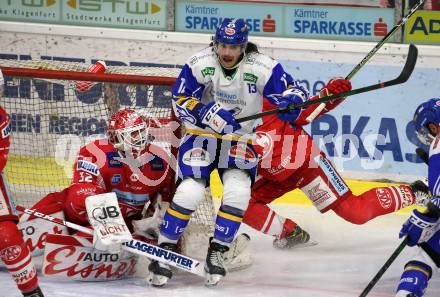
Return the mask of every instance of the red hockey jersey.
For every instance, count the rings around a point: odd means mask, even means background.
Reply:
[[[94,184],[105,192],[115,192],[118,198],[119,204],[124,218],[140,215],[146,202],[155,197],[159,193],[165,201],[170,201],[174,191],[174,174],[173,170],[169,164],[169,156],[164,149],[152,144],[148,145],[145,152],[141,157],[141,166],[135,159],[124,158],[113,146],[107,139],[101,139],[90,143],[81,148],[74,166],[74,172],[72,184]]]

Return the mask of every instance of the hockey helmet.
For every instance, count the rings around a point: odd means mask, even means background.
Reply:
[[[431,123],[438,125],[440,124],[440,98],[432,98],[418,106],[414,114],[413,121],[415,128],[416,134],[418,138],[423,144],[428,145],[434,140],[435,136],[428,126]]]
[[[243,19],[225,18],[217,29],[215,34],[214,41],[216,43],[220,43],[234,45],[241,45],[244,50],[248,41],[248,36],[249,32],[246,24]]]
[[[132,155],[137,155],[146,148],[148,140],[148,126],[142,116],[134,110],[130,109],[123,109],[113,114],[110,119],[107,133],[110,141],[114,146],[117,149]]]

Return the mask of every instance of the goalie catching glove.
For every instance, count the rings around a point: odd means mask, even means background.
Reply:
[[[116,195],[115,193],[111,192],[87,197],[86,202],[86,207],[89,221],[94,230],[93,240],[93,244],[96,249],[116,253],[121,250],[121,243],[128,241],[133,239],[129,230],[121,214]]]

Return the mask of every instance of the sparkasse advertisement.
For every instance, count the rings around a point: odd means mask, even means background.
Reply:
[[[282,24],[283,14],[283,7],[280,5],[255,4],[249,5],[249,3],[227,3],[207,1],[176,1],[175,16],[175,25],[176,31],[199,32],[213,33],[220,24],[224,18],[232,17],[244,19],[252,35],[279,36],[283,36],[283,28]]]
[[[369,41],[382,39],[394,25],[394,9],[388,9],[339,7],[319,6],[304,6],[290,5],[285,8],[286,19],[285,32],[287,36],[306,38],[333,39],[354,40],[360,40]]]
[[[310,38],[352,40],[372,41],[382,39],[394,25],[394,9],[343,7],[318,6],[314,5],[278,4],[267,5],[267,4],[202,1],[193,1],[177,0],[175,25],[176,31],[213,33],[223,19],[229,17],[244,18],[252,35]]]

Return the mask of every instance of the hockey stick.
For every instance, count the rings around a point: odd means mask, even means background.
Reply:
[[[408,53],[406,61],[402,71],[397,78],[387,81],[353,90],[336,95],[332,95],[323,97],[312,101],[307,101],[302,103],[290,105],[285,109],[274,109],[264,112],[241,118],[237,119],[238,124],[239,123],[260,118],[264,116],[275,114],[281,111],[289,110],[306,107],[310,105],[329,102],[339,98],[354,95],[371,91],[403,83],[407,81],[411,75],[413,71],[417,61],[418,51],[416,46],[410,43]]]
[[[145,242],[134,239],[130,240],[130,241],[122,243],[122,249],[132,253],[147,257],[151,259],[159,261],[169,265],[200,276],[205,277],[204,267],[200,261],[159,247]],[[44,214],[33,209],[29,209],[19,205],[16,205],[16,209],[21,212],[49,221],[56,224],[63,225],[72,229],[88,234],[93,235],[93,230],[67,221]]]
[[[420,0],[418,4],[414,5],[414,7],[409,11],[407,15],[402,18],[388,33],[388,34],[381,39],[376,45],[363,59],[360,63],[358,63],[346,77],[347,80],[349,80],[367,63],[370,59],[382,46],[397,30],[404,25],[415,12],[421,7],[422,7],[425,0]]]
[[[402,251],[405,247],[407,243],[407,238],[405,238],[399,245],[395,250],[390,257],[381,268],[365,288],[359,296],[360,297],[366,297],[371,290],[394,261]]]
[[[405,16],[388,32],[375,46],[351,71],[345,78],[346,80],[350,80],[379,50],[392,35],[409,20],[410,17],[421,7],[422,7],[425,0],[420,0],[418,4],[414,5],[411,9],[406,16]],[[310,122],[315,119],[318,115],[325,107],[325,103],[322,103],[308,116],[307,121]]]

